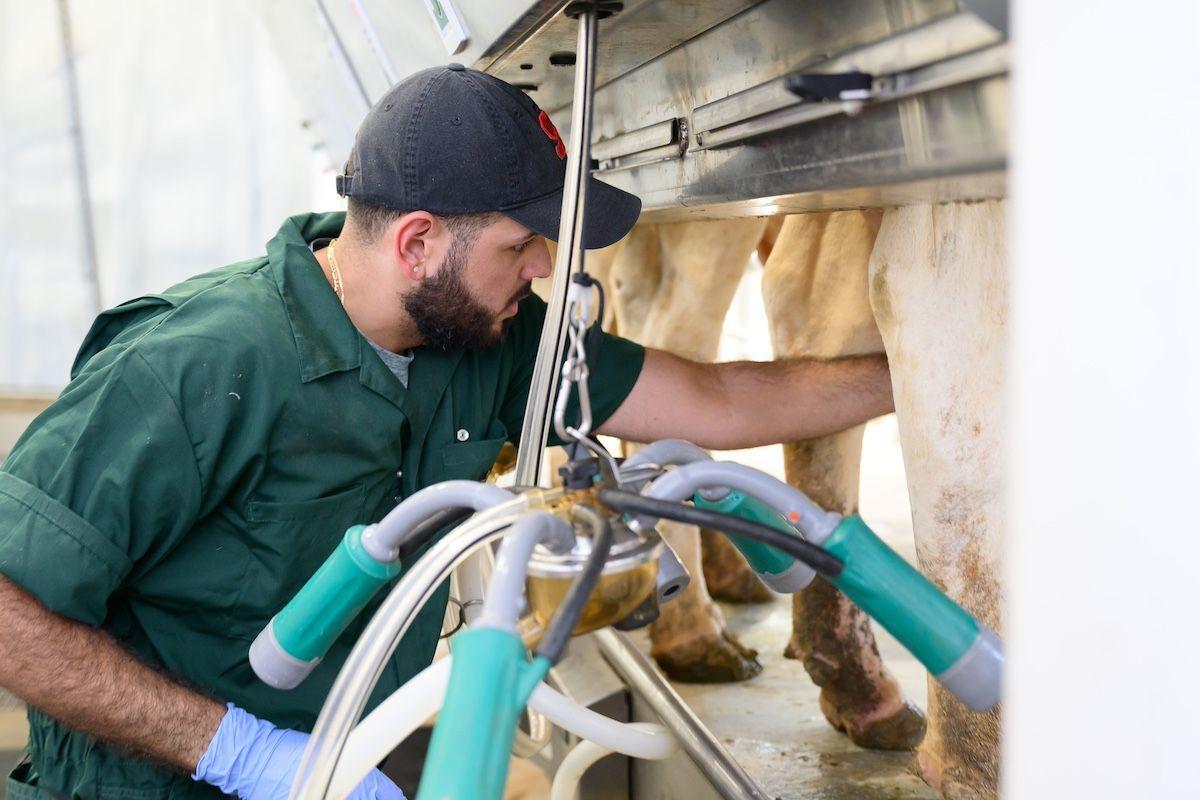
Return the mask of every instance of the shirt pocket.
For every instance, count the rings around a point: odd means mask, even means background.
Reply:
[[[248,520],[257,523],[306,521],[307,520],[337,516],[363,506],[365,496],[363,484],[358,484],[350,488],[325,497],[296,501],[281,501],[249,500],[246,510]]]
[[[234,600],[227,622],[230,632],[238,638],[253,638],[269,619],[283,607],[315,572],[338,545],[347,528],[355,524],[365,524],[375,521],[366,517],[364,485],[360,484],[331,495],[300,501],[250,500],[245,507],[247,524],[241,544],[245,549],[245,565],[234,591]]]
[[[457,479],[482,480],[491,468],[504,444],[508,441],[507,428],[498,420],[492,420],[489,425],[486,438],[452,443],[443,447],[442,456],[443,480]]]

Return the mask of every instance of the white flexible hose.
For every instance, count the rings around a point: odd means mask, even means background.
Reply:
[[[610,748],[592,741],[583,740],[573,747],[564,759],[555,774],[549,800],[576,800],[580,781],[587,770],[598,761],[616,751]],[[658,733],[669,737],[665,728],[660,725],[648,723],[629,723],[628,728],[651,734]]]
[[[333,800],[343,800],[373,768],[385,758],[395,747],[442,707],[451,669],[453,655],[436,662],[408,681],[361,721],[351,733],[333,775],[329,797]],[[584,707],[541,682],[530,697],[529,706],[544,715],[558,726],[586,740],[592,740],[606,748],[606,752],[617,752],[637,758],[657,760],[669,757],[677,748],[675,740],[665,728],[655,725],[621,723]]]
[[[361,721],[351,733],[333,775],[329,797],[338,800],[346,797],[376,765],[383,761],[393,749],[442,707],[451,669],[452,657],[446,657],[434,663],[408,681]]]
[[[663,727],[652,731],[637,728],[631,724],[619,722],[589,709],[571,700],[542,682],[536,687],[529,701],[530,706],[543,714],[558,726],[582,738],[602,744],[617,752],[637,758],[652,760],[664,759],[676,750],[676,741]]]

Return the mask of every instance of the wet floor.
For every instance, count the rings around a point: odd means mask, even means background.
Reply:
[[[676,684],[676,689],[770,797],[822,800],[903,800],[935,797],[926,785],[908,771],[912,754],[869,751],[854,746],[848,738],[829,727],[818,706],[818,691],[797,661],[783,658],[782,652],[790,633],[790,599],[782,598],[767,606],[723,606],[730,627],[745,644],[758,650],[764,673],[749,682],[731,685],[700,685]],[[877,634],[881,652],[911,700],[925,707],[924,669],[881,630]],[[677,796],[700,800],[694,793]]]

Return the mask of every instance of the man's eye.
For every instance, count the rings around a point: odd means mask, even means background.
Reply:
[[[517,245],[515,245],[512,249],[518,253],[521,253],[529,244],[531,240],[526,240]]]

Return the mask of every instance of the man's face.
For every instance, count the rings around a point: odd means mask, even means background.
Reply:
[[[417,326],[425,345],[442,350],[491,348],[501,343],[511,320],[517,314],[517,303],[531,292],[531,280],[548,276],[553,270],[545,240],[507,217],[501,218],[482,231],[469,249],[457,238],[434,273],[403,296],[404,308]]]

